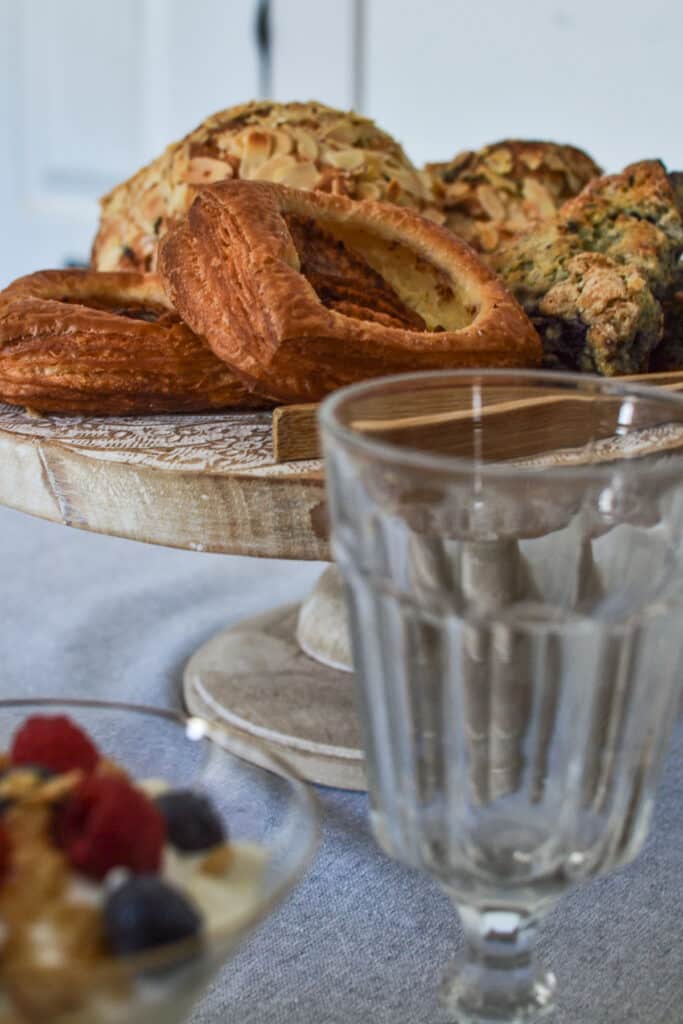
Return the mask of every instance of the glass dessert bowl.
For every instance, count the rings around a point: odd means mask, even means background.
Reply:
[[[184,1020],[212,977],[246,936],[270,913],[302,875],[315,850],[317,830],[313,799],[307,787],[278,759],[206,721],[161,710],[91,701],[0,700],[0,1024],[31,1022],[172,1022]]]

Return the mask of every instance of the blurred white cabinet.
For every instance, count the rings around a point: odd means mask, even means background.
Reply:
[[[678,0],[521,0],[513,4],[506,0],[366,0],[365,111],[401,139],[415,161],[447,159],[458,151],[508,137],[541,138],[570,142],[588,149],[604,167],[615,170],[634,160],[660,156],[672,167],[683,167],[683,4]]]
[[[683,4],[678,0],[571,0],[519,0],[479,0],[269,0],[271,37],[269,61],[259,55],[255,30],[258,0],[0,0],[0,285],[20,273],[87,257],[97,218],[97,198],[215,110],[264,94],[279,100],[317,99],[341,107],[356,106],[398,137],[415,162],[448,158],[459,150],[506,137],[548,138],[582,145],[610,170],[644,157],[662,156],[671,167],[683,167],[681,58],[683,54]]]
[[[258,58],[254,28],[256,0],[192,0],[116,0],[0,0],[0,125],[4,133],[0,154],[0,284],[23,272],[87,258],[97,216],[97,198],[214,110],[257,94]]]
[[[21,273],[87,259],[96,224],[98,197],[160,153],[169,142],[185,134],[213,111],[257,97],[262,92],[281,100],[316,98],[340,106],[358,105],[358,38],[363,0],[270,0],[271,47],[268,61],[257,44],[256,23],[260,0],[55,0],[0,0],[0,127],[4,133],[0,153],[0,286]]]

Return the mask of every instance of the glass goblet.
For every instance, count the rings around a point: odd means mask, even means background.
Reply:
[[[224,824],[234,855],[224,883],[210,881],[210,894],[202,899],[210,905],[201,939],[163,945],[135,956],[88,956],[93,943],[92,929],[82,936],[76,928],[81,901],[75,909],[67,909],[66,927],[54,928],[55,919],[64,922],[62,889],[55,892],[41,858],[18,868],[19,880],[10,871],[1,884],[33,886],[31,925],[25,936],[4,935],[3,955],[0,959],[0,1021],[4,1024],[102,1024],[175,1024],[187,1018],[204,989],[248,935],[269,915],[303,874],[317,843],[317,818],[310,790],[277,757],[210,722],[158,709],[86,700],[17,700],[0,700],[0,751],[7,751],[18,728],[31,715],[66,715],[93,739],[103,756],[116,762],[132,779],[194,792],[208,798]],[[83,880],[71,884],[83,888]]]
[[[552,1008],[554,979],[537,968],[534,952],[537,927],[543,916],[568,889],[631,860],[641,848],[648,827],[657,779],[678,706],[683,653],[683,398],[663,390],[583,376],[538,372],[468,371],[402,376],[342,389],[324,403],[321,414],[334,554],[346,582],[374,834],[386,853],[439,879],[460,913],[466,945],[460,968],[445,984],[444,1000],[453,1021],[534,1021]]]

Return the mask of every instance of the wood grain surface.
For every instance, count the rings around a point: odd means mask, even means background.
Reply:
[[[293,465],[273,463],[271,416],[270,412],[117,418],[34,416],[12,406],[0,405],[0,504],[77,528],[180,548],[257,556],[325,560],[329,558],[322,467],[318,461],[300,461]]]
[[[0,405],[0,504],[77,528],[175,547],[265,557],[330,560],[322,465],[318,458],[316,406],[295,406],[275,411],[117,418],[35,416],[13,406]],[[542,449],[583,444],[584,421],[581,397],[573,394],[544,396],[536,390],[531,400],[519,399],[518,384],[508,395],[498,391],[495,404],[485,405],[482,415],[500,427],[487,435],[496,442],[485,454],[489,457],[532,458]],[[403,442],[463,455],[472,454],[472,435],[469,391],[463,395],[461,409],[450,394],[432,397],[416,391],[400,414],[408,418],[395,424]],[[681,390],[683,373],[633,378]],[[654,438],[665,447],[679,446],[681,437]],[[391,422],[381,421],[375,425],[387,436],[393,429]]]
[[[382,402],[380,398],[373,404],[373,419],[353,425],[370,433],[382,433],[386,439],[401,440],[405,445],[415,441],[417,447],[429,447],[444,454],[465,456],[472,453],[470,429],[458,431],[458,424],[466,426],[472,419],[471,391],[467,387],[436,391],[416,392],[399,398],[388,392],[384,400],[386,419],[382,414]],[[499,437],[500,447],[487,452],[487,458],[509,458],[512,445],[518,445],[520,436],[527,446],[535,443],[530,439],[547,425],[551,444],[575,445],[582,442],[575,433],[586,423],[581,404],[589,400],[569,391],[563,395],[551,390],[547,395],[538,387],[529,388],[528,398],[519,398],[520,383],[508,387],[496,387],[495,392],[481,392],[483,418],[504,416],[507,421]],[[320,404],[311,403],[280,407],[273,412],[273,448],[275,461],[279,463],[320,458],[320,441],[317,420]],[[683,371],[621,377],[618,382],[656,385],[674,391],[683,391]],[[531,449],[514,453],[519,457],[535,454]],[[549,439],[542,438],[547,448]]]

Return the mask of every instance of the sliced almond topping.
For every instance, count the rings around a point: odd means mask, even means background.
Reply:
[[[536,180],[532,178],[525,178],[523,184],[523,193],[526,200],[531,203],[542,219],[547,219],[552,217],[555,212],[555,205],[550,195],[545,187]]]
[[[324,138],[349,145],[354,145],[358,139],[362,129],[362,125],[357,125],[345,119],[341,119],[334,122],[322,133]]]
[[[522,161],[531,171],[537,170],[543,164],[543,158],[539,152],[523,152],[519,155]]]
[[[412,196],[422,197],[421,183],[417,174],[403,167],[394,167],[391,171],[393,179],[398,183],[401,188]]]
[[[442,173],[448,172],[452,173],[467,164],[474,155],[472,151],[462,151],[455,156],[449,163],[445,163],[441,165]]]
[[[486,156],[486,164],[490,167],[497,173],[502,175],[509,174],[513,167],[513,160],[512,153],[506,148],[494,149],[494,150]]]
[[[301,157],[309,161],[313,161],[317,159],[319,154],[319,148],[317,143],[311,135],[302,130],[295,130],[294,134],[296,139],[297,146],[297,150]]]
[[[231,128],[226,130],[214,136],[212,141],[220,150],[226,151],[232,155],[241,158],[243,151],[246,132],[244,131],[236,133]]]
[[[518,192],[518,186],[517,179],[512,179],[496,172],[488,167],[481,167],[481,173],[486,180],[498,193],[506,192],[515,196]]]
[[[479,237],[481,245],[484,251],[493,251],[497,247],[499,239],[498,229],[492,224],[483,223],[479,225]]]
[[[499,195],[490,185],[484,184],[478,186],[476,191],[477,197],[485,213],[494,221],[500,221],[505,217],[506,209]]]
[[[339,169],[349,172],[359,171],[365,164],[365,155],[362,150],[349,148],[337,150],[328,149],[324,152],[323,157],[324,161]]]
[[[275,129],[272,134],[273,136],[273,156],[286,155],[292,153],[294,142],[291,133],[280,129]]]
[[[272,156],[258,167],[252,175],[252,179],[257,180],[275,182],[282,182],[284,174],[297,166],[297,160],[294,155],[282,154]]]
[[[445,187],[445,191],[448,202],[456,202],[459,200],[470,196],[470,187],[467,182],[457,181]]]
[[[565,174],[567,169],[565,160],[561,153],[551,149],[546,152],[546,153],[542,162],[547,167]]]
[[[250,129],[245,133],[242,158],[239,169],[240,178],[249,179],[253,178],[258,168],[270,157],[273,143],[273,136],[269,132],[256,129]]]
[[[168,212],[170,217],[180,217],[187,211],[196,192],[196,189],[186,183],[176,185],[173,190],[169,198],[168,207]]]
[[[209,157],[195,157],[190,160],[186,180],[188,184],[197,185],[205,185],[233,177],[232,168],[229,163]]]
[[[141,215],[149,221],[154,221],[157,217],[165,215],[165,198],[156,184],[146,190],[140,200],[140,204]]]
[[[320,181],[320,173],[315,165],[310,162],[302,162],[284,170],[280,175],[278,179],[281,183],[293,188],[304,189],[315,189]]]

